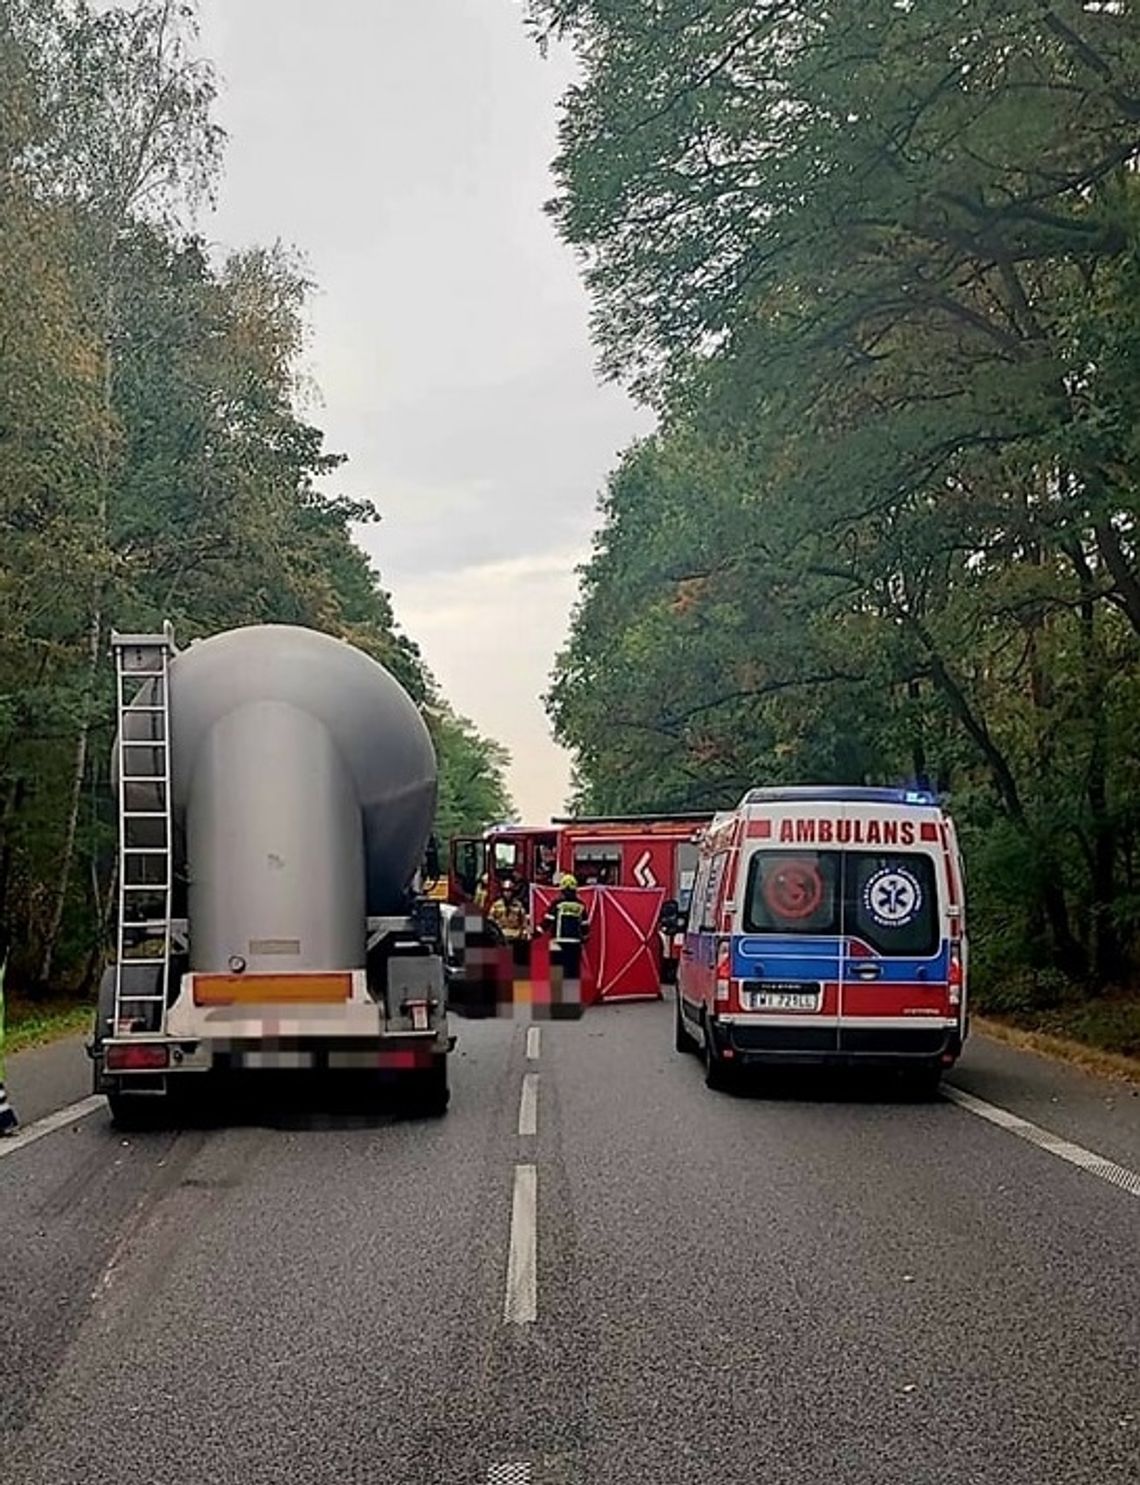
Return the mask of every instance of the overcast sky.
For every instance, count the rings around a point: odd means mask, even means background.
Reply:
[[[620,449],[650,424],[619,390],[598,383],[578,265],[540,208],[554,192],[548,166],[555,152],[558,100],[572,73],[567,55],[543,60],[523,28],[521,6],[510,0],[202,0],[203,46],[222,77],[219,117],[230,135],[224,184],[208,234],[228,248],[279,239],[302,250],[319,289],[312,304],[310,365],[324,399],[316,415],[331,448],[350,456],[337,489],[376,500],[384,523],[360,533],[393,596],[399,622],[417,642],[453,705],[512,750],[511,790],[524,819],[544,819],[564,806],[570,764],[553,743],[540,700],[577,591],[573,568],[587,554],[598,492]]]

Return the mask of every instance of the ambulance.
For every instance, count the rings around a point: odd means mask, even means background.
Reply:
[[[931,793],[902,789],[812,786],[752,789],[735,810],[716,816],[702,838],[678,975],[675,1034],[676,1050],[701,1055],[709,1087],[726,1090],[746,1068],[768,1064],[896,1068],[930,1094],[960,1054],[967,1032],[967,945],[964,914],[964,871],[953,823]]]

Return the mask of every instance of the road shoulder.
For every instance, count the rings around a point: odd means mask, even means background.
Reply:
[[[21,1124],[25,1128],[36,1120],[85,1097],[92,1092],[91,1065],[85,1051],[85,1034],[74,1033],[60,1039],[10,1055],[7,1059],[7,1091]]]
[[[980,1032],[975,1026],[961,1060],[945,1080],[952,1085],[1132,1169],[1140,1169],[1140,1085],[1101,1077],[1045,1054],[1015,1046]]]

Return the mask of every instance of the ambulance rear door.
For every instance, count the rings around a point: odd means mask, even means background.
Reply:
[[[936,1054],[953,1014],[948,1002],[949,954],[946,865],[936,810],[850,805],[843,853],[843,948],[839,1006],[839,1047],[842,1052],[926,1055]]]
[[[769,818],[750,818],[738,881],[734,943],[734,974],[740,979],[742,1009],[760,1014],[789,1051],[833,1053],[838,1047],[838,1019],[842,950],[842,855],[833,844],[830,830],[822,842],[817,827],[818,803],[780,805]],[[831,821],[842,815],[843,806],[829,801],[824,807]]]

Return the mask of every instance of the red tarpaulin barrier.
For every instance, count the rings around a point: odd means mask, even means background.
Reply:
[[[588,914],[590,930],[583,953],[582,996],[584,1004],[615,1000],[661,996],[658,923],[665,896],[664,888],[584,887],[579,894]],[[559,893],[555,888],[532,887],[531,918],[536,928]],[[550,938],[544,934],[533,944],[535,974],[548,973]]]

